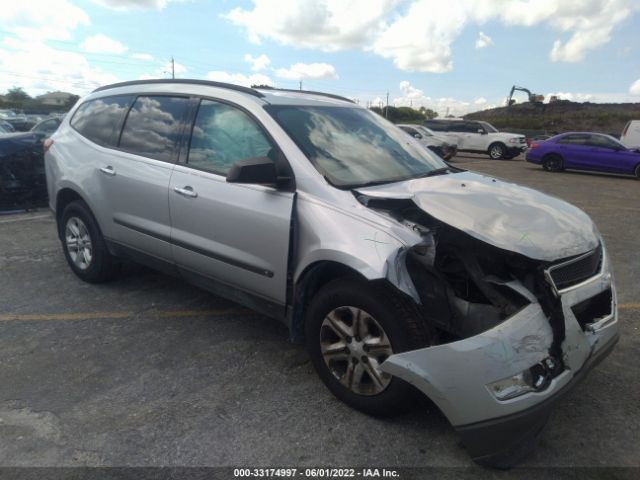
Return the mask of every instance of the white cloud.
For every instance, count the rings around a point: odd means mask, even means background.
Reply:
[[[162,66],[162,69],[163,73],[167,74],[171,74],[172,72],[172,67],[176,76],[187,72],[187,68],[183,65],[177,62],[173,63],[169,61]]]
[[[259,71],[264,69],[271,63],[269,58],[264,54],[259,55],[258,57],[254,57],[249,54],[245,54],[244,60],[252,65],[251,68],[254,71]]]
[[[255,73],[257,74],[246,75],[238,73],[230,73],[223,71],[212,71],[207,73],[207,79],[220,82],[236,84],[239,85],[249,87],[253,85],[264,85],[273,86],[274,84],[271,78],[263,74]]]
[[[254,0],[252,9],[235,8],[222,17],[247,30],[250,41],[259,44],[263,38],[273,39],[283,44],[309,48],[317,48],[328,51],[363,46],[382,26],[382,17],[392,9],[398,0],[279,0],[276,7],[271,0]]]
[[[475,99],[474,102],[475,105],[484,105],[487,103],[487,99],[483,97],[479,97]]]
[[[422,107],[428,108],[437,112],[442,117],[448,114],[458,116],[477,110],[471,103],[449,97],[445,97],[434,99],[432,97],[425,95],[423,91],[413,86],[408,81],[401,81],[399,87],[402,95],[391,100],[389,104],[397,107],[404,106],[410,106],[415,109]],[[372,101],[372,106],[378,106],[381,100],[383,105],[387,103],[378,97]]]
[[[640,95],[640,79],[639,79],[634,82],[631,85],[629,89],[629,93],[632,95]]]
[[[96,53],[119,54],[125,53],[128,49],[124,44],[103,34],[100,33],[86,38],[80,45],[80,48],[87,53]]]
[[[71,31],[79,25],[90,25],[90,18],[83,10],[66,0],[32,0],[28,1],[4,1],[0,10],[0,24],[3,31],[31,41],[51,39],[56,40],[67,40],[71,38]]]
[[[545,95],[545,101],[548,103],[553,95],[560,100],[567,100],[575,102],[586,102],[595,100],[596,98],[594,94],[581,93],[563,92],[557,92],[553,93],[549,93]]]
[[[475,49],[479,49],[485,48],[494,44],[492,38],[485,34],[484,32],[480,31],[478,37],[475,42]]]
[[[37,95],[55,90],[62,90],[83,95],[99,86],[119,81],[117,77],[98,68],[90,66],[85,56],[79,53],[58,50],[50,47],[40,42],[31,42],[16,38],[5,38],[0,47],[0,71],[4,72],[0,77],[0,91],[4,91],[15,85],[20,85],[31,95]]]
[[[471,24],[482,25],[490,21],[495,21],[511,26],[529,27],[544,24],[562,35],[549,48],[551,61],[574,62],[583,60],[589,51],[607,43],[614,28],[640,8],[640,2],[632,0],[449,0],[443,3],[432,0],[415,0],[411,3],[392,0],[281,0],[276,8],[267,0],[254,0],[251,8],[237,7],[223,16],[246,30],[251,41],[258,44],[265,38],[296,47],[321,49],[328,51],[353,48],[368,50],[393,61],[394,65],[401,70],[426,72],[446,72],[453,68],[451,45],[465,27]],[[492,40],[483,33],[477,41],[478,48],[490,45]]]
[[[338,79],[338,76],[333,66],[325,63],[313,63],[311,64],[297,63],[292,65],[287,69],[282,68],[276,70],[276,74],[278,77],[290,80],[300,80],[315,79],[319,80],[334,79]]]
[[[127,10],[138,9],[142,10],[149,9],[153,9],[160,10],[165,8],[172,0],[92,0],[96,3],[108,8],[116,10]]]
[[[152,55],[145,53],[131,53],[131,58],[139,60],[149,61],[153,61],[154,57]]]

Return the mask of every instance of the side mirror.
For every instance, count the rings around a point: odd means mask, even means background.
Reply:
[[[421,139],[423,138],[421,134],[420,133],[416,133],[412,136],[415,136],[413,137],[417,139]]]
[[[477,133],[482,134],[487,134],[487,132],[483,129],[481,128],[477,130]]]
[[[265,157],[255,157],[236,161],[232,166],[227,176],[226,181],[230,183],[256,184],[272,186],[276,186],[278,182],[278,178],[275,165],[272,159]]]

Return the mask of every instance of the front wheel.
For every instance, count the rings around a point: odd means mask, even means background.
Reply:
[[[489,148],[489,155],[491,159],[496,160],[504,159],[506,155],[506,149],[504,145],[500,143],[493,143]]]
[[[636,179],[640,180],[640,164],[638,164],[635,169],[635,175]]]
[[[363,281],[340,279],[329,283],[319,291],[309,306],[305,328],[306,346],[313,364],[321,379],[335,396],[354,408],[375,416],[387,416],[406,409],[415,391],[409,384],[382,371],[380,365],[393,354],[418,348],[428,345],[430,336],[425,324],[412,301],[393,291],[387,286],[367,284]]]

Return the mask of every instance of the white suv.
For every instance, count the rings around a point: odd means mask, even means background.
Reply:
[[[526,137],[523,135],[499,131],[489,123],[482,121],[471,121],[460,119],[435,119],[425,121],[424,125],[434,131],[440,136],[445,136],[458,145],[458,151],[463,151],[477,153],[486,153],[493,159],[510,159],[527,150]]]

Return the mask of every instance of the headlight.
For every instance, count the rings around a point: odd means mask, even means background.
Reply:
[[[507,141],[510,143],[515,144],[520,143],[520,139],[516,137],[517,138],[512,138]]]

